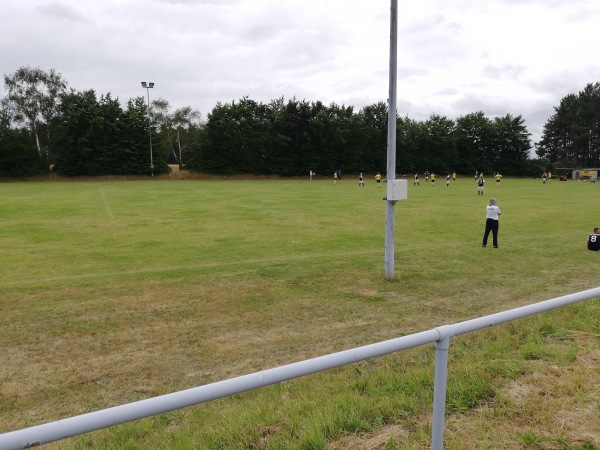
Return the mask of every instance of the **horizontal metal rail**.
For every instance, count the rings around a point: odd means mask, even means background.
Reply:
[[[0,449],[5,450],[25,449],[93,431],[225,397],[296,378],[430,343],[448,342],[451,337],[485,328],[593,298],[600,297],[600,287],[584,291],[478,318],[360,347],[310,359],[198,387],[97,411],[23,429],[0,434]],[[440,408],[440,389],[443,393],[445,403],[445,385],[438,388],[438,365],[436,356],[436,381],[434,391],[434,415],[432,425],[432,448],[438,448],[443,439],[443,408]],[[447,353],[447,346],[442,345],[442,350]]]

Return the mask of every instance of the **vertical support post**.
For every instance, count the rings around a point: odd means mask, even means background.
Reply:
[[[388,118],[387,149],[387,173],[386,178],[388,181],[396,178],[395,168],[396,164],[396,106],[397,62],[397,0],[391,0],[390,29],[390,54],[389,77]],[[385,245],[384,271],[386,279],[393,279],[394,275],[394,213],[395,201],[387,199],[386,204],[386,222]]]
[[[436,342],[436,354],[435,363],[434,386],[433,410],[432,427],[432,431],[431,450],[443,450],[444,438],[445,415],[446,395],[448,364],[449,337],[445,337]]]
[[[151,177],[152,175],[153,177],[153,168],[154,170],[153,159],[152,139],[151,128],[151,112],[150,105],[149,92],[149,88],[145,88],[147,89],[148,111],[149,133],[150,158]]]

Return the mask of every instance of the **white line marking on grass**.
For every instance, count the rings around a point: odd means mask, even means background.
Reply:
[[[107,201],[106,198],[104,191],[101,185],[99,185],[100,193],[101,193],[101,197],[105,206],[107,213],[111,220],[114,220],[114,217]]]
[[[298,255],[235,261],[237,262],[227,261],[199,264],[163,267],[157,268],[142,268],[124,271],[110,272],[98,272],[81,274],[13,281],[1,284],[0,286],[18,286],[42,283],[69,281],[100,278],[119,276],[172,272],[182,270],[193,270],[226,266],[231,268],[232,265],[251,265],[265,263],[282,262],[307,259],[312,258],[335,258],[371,254],[383,254],[382,250],[369,250],[367,251],[344,252],[320,254],[306,254]]]

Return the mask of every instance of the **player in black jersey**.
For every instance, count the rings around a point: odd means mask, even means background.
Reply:
[[[484,187],[485,181],[482,177],[475,181],[477,181],[478,191],[477,190],[478,195],[484,195]]]
[[[589,235],[588,238],[587,243],[587,247],[589,250],[596,251],[600,251],[600,228],[594,228],[594,233]]]

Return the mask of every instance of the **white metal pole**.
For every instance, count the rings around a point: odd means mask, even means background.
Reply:
[[[443,450],[444,440],[445,415],[446,405],[446,394],[448,367],[448,355],[450,338],[446,337],[436,342],[436,353],[435,362],[434,385],[433,408],[432,427],[432,431],[431,450]]]
[[[151,176],[153,176],[153,168],[154,170],[153,159],[152,139],[151,132],[151,112],[150,108],[149,91],[149,87],[146,87],[147,91],[148,107],[148,112],[149,132],[149,136],[150,156],[150,160]]]
[[[397,0],[391,0],[390,29],[390,54],[389,77],[388,118],[387,151],[387,172],[386,179],[388,182],[396,178],[395,170],[396,160],[396,110],[397,54]],[[391,280],[394,276],[394,213],[395,201],[387,199],[386,204],[385,254],[384,269],[386,278]]]

